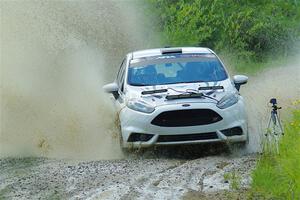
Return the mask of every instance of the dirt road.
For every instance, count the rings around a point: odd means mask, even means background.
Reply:
[[[208,196],[230,188],[233,180],[225,177],[233,174],[237,174],[239,187],[246,187],[249,183],[249,175],[250,171],[255,165],[255,155],[242,156],[244,157],[218,156],[210,156],[193,160],[175,159],[129,159],[109,161],[99,161],[81,162],[77,163],[69,161],[46,159],[41,158],[37,159],[30,158],[24,159],[4,159],[0,160],[1,171],[0,174],[0,198],[9,199],[99,199],[180,199],[194,191],[198,195]]]

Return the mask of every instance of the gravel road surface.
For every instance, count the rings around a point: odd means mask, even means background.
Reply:
[[[86,161],[73,161],[42,158],[27,158],[15,159],[9,158],[0,160],[1,171],[0,172],[0,198],[7,199],[189,199],[189,196],[200,195],[204,197],[213,195],[223,191],[231,190],[232,181],[238,181],[238,187],[243,188],[247,188],[250,182],[249,176],[253,167],[255,166],[255,155],[247,155],[243,156],[226,153],[223,155],[210,155],[195,159],[191,158],[185,159],[175,156],[167,158],[163,156],[156,156],[156,157],[145,155],[132,156],[125,159],[118,160]],[[237,180],[226,178],[233,174],[236,174]]]

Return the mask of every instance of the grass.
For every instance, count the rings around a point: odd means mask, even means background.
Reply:
[[[253,171],[252,178],[253,179],[250,192],[249,198],[252,199],[300,199],[300,100],[294,102],[295,108],[293,112],[293,118],[291,122],[285,124],[285,135],[281,138],[279,146],[279,154],[275,153],[263,153],[260,158],[257,165],[255,170]]]
[[[226,173],[224,175],[224,180],[229,182],[230,186],[230,189],[233,190],[239,190],[241,185],[241,177],[236,171],[232,171],[234,172]]]
[[[7,199],[6,196],[8,194],[12,191],[11,190],[9,187],[6,187],[0,190],[0,200],[4,200]]]

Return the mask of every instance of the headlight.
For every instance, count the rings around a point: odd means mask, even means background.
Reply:
[[[229,107],[237,103],[239,99],[239,97],[238,93],[228,93],[230,94],[226,94],[217,104],[217,107],[221,109],[224,109]]]
[[[144,101],[135,99],[130,99],[127,103],[127,107],[133,110],[145,113],[152,113],[155,109],[155,108]]]

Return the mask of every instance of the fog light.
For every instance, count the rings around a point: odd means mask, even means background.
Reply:
[[[152,134],[136,133],[133,133],[129,136],[128,141],[129,142],[145,142],[150,140],[154,135]]]

